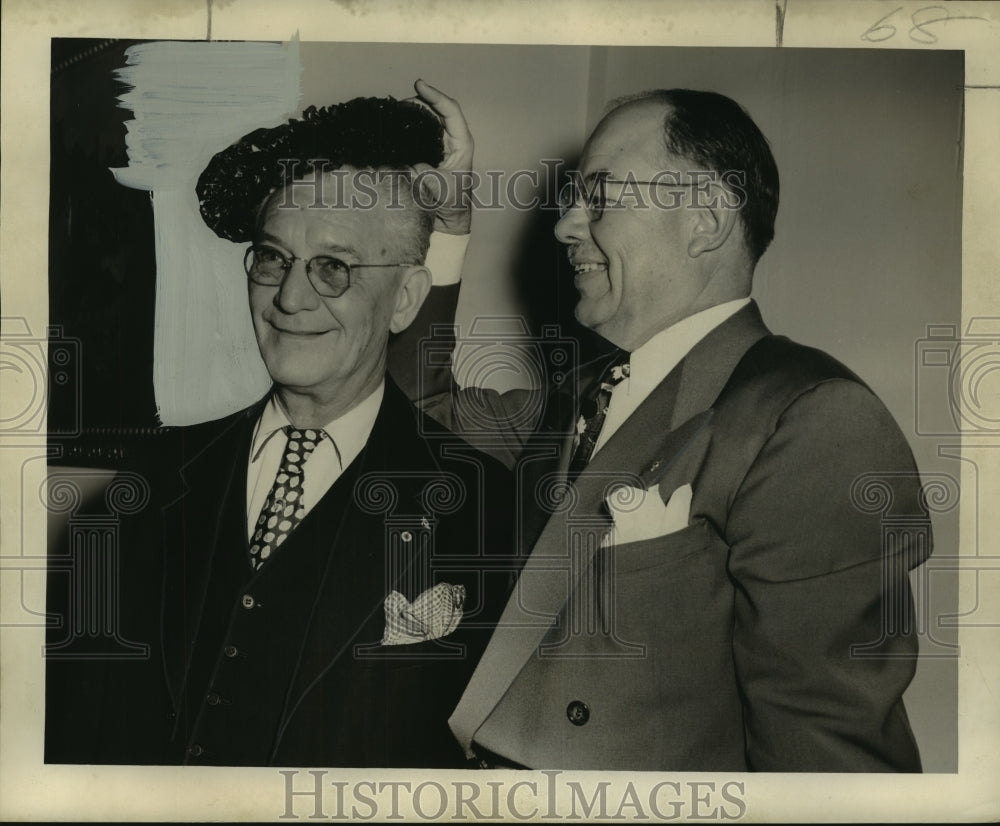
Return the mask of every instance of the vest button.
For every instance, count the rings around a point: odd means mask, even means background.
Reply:
[[[221,703],[222,699],[220,695],[214,692],[210,692],[206,697],[206,701],[209,706],[217,706]]]
[[[590,715],[589,707],[584,702],[577,700],[573,700],[567,707],[566,712],[567,716],[571,723],[578,726],[583,726],[588,722]]]
[[[224,649],[224,653],[227,658],[233,658],[237,656],[239,652],[236,646],[231,645],[227,645]]]
[[[249,609],[253,608],[255,604],[254,597],[248,594],[242,596],[241,604],[244,608]]]
[[[204,752],[203,748],[199,743],[194,743],[188,748],[188,752],[190,756],[197,757],[201,756]]]

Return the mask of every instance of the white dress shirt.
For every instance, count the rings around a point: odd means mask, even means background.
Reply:
[[[304,465],[302,506],[307,514],[364,448],[372,431],[384,393],[384,381],[366,399],[346,413],[323,426],[326,437],[321,439]],[[261,414],[253,434],[247,472],[247,524],[248,538],[252,536],[257,521],[277,474],[287,441],[283,428],[291,424],[276,394],[272,394]]]
[[[630,354],[630,375],[613,389],[606,417],[594,450],[594,456],[615,432],[635,411],[653,390],[686,355],[710,332],[749,303],[749,297],[719,304],[685,318],[657,334]]]

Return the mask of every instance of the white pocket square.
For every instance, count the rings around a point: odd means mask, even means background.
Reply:
[[[440,583],[418,595],[412,603],[400,592],[393,590],[384,600],[385,630],[381,644],[385,646],[413,644],[446,636],[456,629],[462,617],[466,591],[464,586]]]
[[[680,530],[688,526],[693,489],[689,483],[675,489],[665,506],[661,500],[657,489],[648,490],[627,486],[619,486],[606,497],[605,502],[614,521],[614,525],[602,544],[606,546],[612,541],[617,545],[661,537]]]

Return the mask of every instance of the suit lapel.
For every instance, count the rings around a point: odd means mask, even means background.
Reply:
[[[541,531],[498,626],[460,702],[448,724],[468,753],[472,738],[541,643],[611,523],[602,504],[610,488],[622,483],[647,488],[664,474],[711,419],[711,406],[739,361],[753,343],[768,333],[752,301],[700,341],[608,440],[570,489],[566,506],[557,508]],[[591,527],[590,538],[569,536],[575,525]],[[580,558],[570,561],[569,554],[573,545],[580,549]],[[559,466],[565,471],[569,459],[563,456]]]
[[[514,592],[471,680],[449,723],[464,748],[468,749],[475,732],[502,698],[513,681],[545,637],[611,524],[603,502],[609,491],[619,484],[642,486],[638,473],[623,468],[644,468],[661,456],[670,457],[682,451],[709,415],[707,411],[659,439],[635,438],[647,417],[654,416],[657,400],[668,404],[676,381],[662,383],[615,436],[622,436],[614,447],[610,439],[583,473],[566,490],[562,505],[550,515],[520,575]]]
[[[219,544],[224,515],[234,510],[224,506],[234,495],[239,501],[238,513],[245,516],[245,497],[246,470],[252,431],[263,402],[219,423],[218,435],[179,471],[185,491],[177,499],[163,508],[164,574],[161,627],[165,673],[171,696],[177,708],[204,608],[205,594],[215,554]]]
[[[381,628],[384,600],[390,590],[404,581],[415,566],[428,561],[421,541],[412,541],[402,547],[410,553],[391,566],[387,564],[387,528],[394,514],[422,513],[421,493],[426,481],[439,470],[427,445],[419,435],[415,419],[416,411],[396,387],[387,380],[385,397],[369,441],[359,457],[356,475],[351,474],[352,491],[336,532],[329,540],[328,559],[314,610],[302,647],[301,665],[292,683],[282,727],[286,726],[305,695],[328,672],[346,659],[353,658],[355,645],[377,642],[361,632],[376,626]],[[361,507],[358,499],[365,497],[359,486],[367,477],[394,488],[396,499],[390,511],[384,512]],[[345,582],[354,582],[354,587],[345,590]]]
[[[751,302],[705,336],[680,363],[674,372],[680,371],[679,386],[676,401],[671,414],[670,427],[675,428],[692,416],[712,405],[725,386],[734,370],[749,348],[760,339],[770,334],[763,322],[756,302]]]
[[[663,430],[663,423],[667,422],[668,435],[680,429],[695,417],[700,423],[689,433],[692,437],[706,422],[704,417],[726,385],[735,368],[752,345],[769,333],[762,321],[756,304],[752,302],[707,334],[663,380],[619,429],[613,434],[587,467],[589,473],[614,471],[626,468],[634,471],[644,483],[654,482],[665,474],[675,456],[677,446],[671,438],[650,454],[643,453],[642,444]]]

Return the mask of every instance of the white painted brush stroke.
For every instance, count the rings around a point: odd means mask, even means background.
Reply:
[[[257,350],[250,321],[242,263],[243,247],[216,237],[201,220],[195,187],[199,175],[214,154],[255,128],[277,125],[299,111],[301,64],[298,39],[285,43],[156,42],[129,47],[126,65],[116,76],[132,88],[120,97],[121,105],[131,110],[135,118],[127,123],[128,168],[112,170],[119,184],[152,192],[157,270],[153,380],[161,423],[179,426],[214,419],[247,406],[265,394],[271,383]]]

